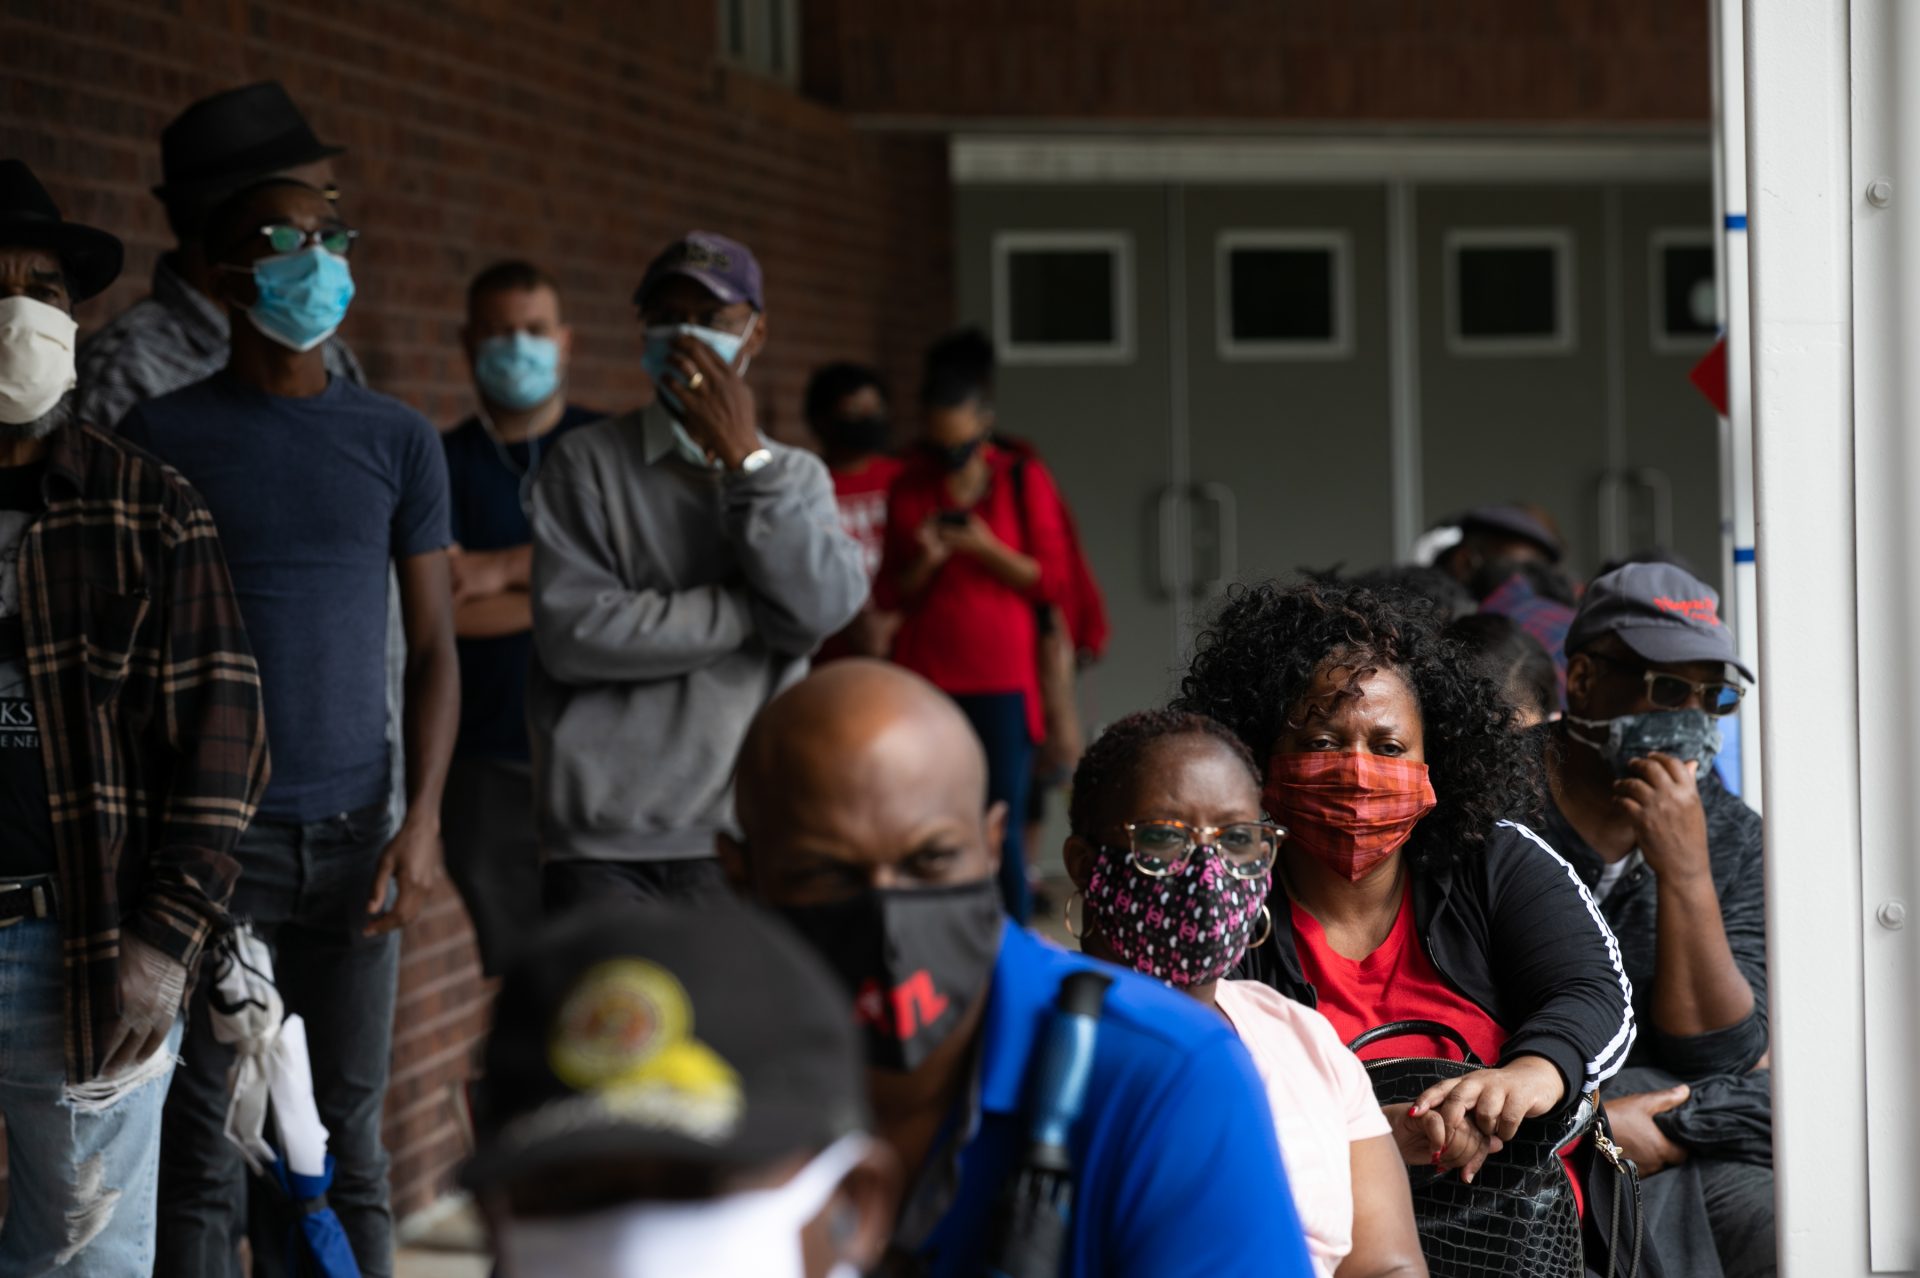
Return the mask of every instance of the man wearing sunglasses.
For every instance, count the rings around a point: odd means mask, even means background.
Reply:
[[[316,1096],[336,1166],[330,1195],[364,1275],[392,1274],[392,1231],[380,1121],[387,1080],[400,929],[416,915],[441,872],[440,802],[459,711],[452,617],[446,465],[437,431],[412,408],[330,374],[322,349],[353,299],[352,232],[320,189],[276,178],[241,191],[209,216],[206,247],[231,324],[231,356],[224,370],[197,384],[138,406],[123,423],[123,435],[171,463],[201,490],[223,535],[244,619],[258,658],[274,774],[254,820],[235,850],[242,877],[231,907],[275,950],[276,978],[288,1012],[304,1016],[312,1049]],[[247,1196],[237,1148],[223,1134],[232,1051],[213,1037],[204,982],[191,1010],[183,1062],[167,1100],[162,1141],[159,1274],[230,1275]],[[386,679],[389,572],[397,570],[405,642],[405,819],[396,826],[390,814],[391,766]],[[254,1255],[271,1254],[285,1239],[255,1210]]]
[[[182,388],[212,375],[228,362],[229,327],[226,307],[217,300],[218,271],[202,250],[206,217],[213,207],[242,187],[272,176],[291,176],[331,192],[332,162],[344,149],[321,142],[280,83],[267,81],[223,91],[188,105],[161,133],[162,183],[154,189],[178,243],[155,263],[150,295],[120,314],[81,346],[77,411],[82,421],[110,430],[139,402]],[[332,337],[323,346],[328,371],[355,384],[364,382],[363,371],[345,344]]]
[[[1724,787],[1711,765],[1720,745],[1719,721],[1737,709],[1754,675],[1740,660],[1713,589],[1670,563],[1639,563],[1605,574],[1592,584],[1568,632],[1567,717],[1544,732],[1552,797],[1542,830],[1587,883],[1618,940],[1641,1032],[1625,1069],[1610,1085],[1606,1103],[1618,1138],[1647,1176],[1648,1216],[1659,1254],[1673,1272],[1746,1278],[1774,1271],[1767,1056],[1768,1046],[1761,824],[1758,815]]]

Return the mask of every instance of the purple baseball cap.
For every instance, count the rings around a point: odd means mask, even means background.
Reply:
[[[669,277],[684,277],[701,285],[727,305],[746,301],[757,311],[764,310],[761,269],[752,252],[745,245],[721,235],[695,230],[667,247],[650,263],[632,300],[641,306],[652,292]]]
[[[1565,652],[1574,655],[1604,634],[1614,634],[1643,660],[1657,665],[1715,661],[1731,666],[1750,682],[1756,682],[1753,672],[1740,660],[1732,635],[1719,616],[1719,596],[1712,588],[1677,566],[1661,563],[1632,563],[1597,579],[1589,586],[1565,639]]]

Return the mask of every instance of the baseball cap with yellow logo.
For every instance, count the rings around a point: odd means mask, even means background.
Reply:
[[[559,921],[532,942],[502,983],[475,1100],[476,1154],[462,1175],[475,1188],[583,1161],[633,1157],[745,1167],[825,1145],[869,1127],[858,1048],[847,1002],[814,954],[777,921],[741,902],[714,906],[609,906]]]

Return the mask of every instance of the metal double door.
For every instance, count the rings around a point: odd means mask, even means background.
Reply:
[[[1706,343],[1662,338],[1659,253],[1678,234],[1707,236],[1711,199],[1707,185],[1499,185],[1382,182],[1349,184],[964,186],[956,192],[956,261],[960,318],[1006,336],[1006,242],[1100,241],[1124,257],[1113,304],[1124,309],[1125,349],[1096,355],[1003,359],[998,390],[1001,429],[1037,443],[1072,506],[1113,615],[1110,656],[1085,687],[1093,724],[1166,701],[1196,640],[1230,583],[1338,567],[1356,571],[1396,561],[1429,520],[1484,502],[1521,498],[1545,504],[1561,521],[1578,572],[1631,548],[1663,543],[1715,578],[1720,548],[1720,459],[1714,414],[1686,379]],[[1239,243],[1335,245],[1339,340],[1299,350],[1260,350],[1234,340],[1227,252]],[[1503,240],[1555,244],[1560,266],[1558,342],[1463,342],[1459,247]]]

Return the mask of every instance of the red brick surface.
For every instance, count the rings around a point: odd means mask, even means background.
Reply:
[[[470,407],[457,336],[467,279],[504,255],[528,256],[557,273],[576,332],[575,398],[605,408],[627,407],[645,394],[630,295],[647,258],[675,233],[698,225],[744,238],[766,267],[771,343],[753,378],[768,425],[791,436],[806,369],[831,357],[878,360],[904,389],[921,347],[950,315],[945,151],[940,141],[856,135],[841,116],[787,90],[714,65],[712,8],[693,1],[567,3],[195,0],[11,0],[0,12],[0,155],[27,159],[72,217],[115,230],[129,242],[128,273],[110,293],[81,310],[89,330],[144,293],[153,261],[169,240],[150,187],[159,180],[158,129],[192,98],[252,79],[281,78],[325,137],[351,148],[337,166],[345,212],[365,233],[353,263],[360,293],[344,331],[378,388],[400,395],[447,425]],[[397,1211],[419,1208],[444,1186],[461,1153],[451,1105],[485,1025],[486,1001],[464,912],[448,886],[406,936],[388,1121]]]
[[[972,117],[1182,121],[1415,122],[1612,125],[1706,121],[1710,107],[1707,5],[1686,0],[912,0],[805,0],[803,69],[808,89],[824,100],[863,115],[961,119]]]

